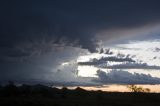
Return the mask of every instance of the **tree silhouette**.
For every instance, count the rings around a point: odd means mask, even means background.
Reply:
[[[148,88],[139,87],[135,85],[128,85],[127,88],[130,88],[128,89],[132,92],[150,92],[150,89]]]

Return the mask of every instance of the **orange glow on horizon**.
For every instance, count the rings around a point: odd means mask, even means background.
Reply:
[[[114,92],[131,92],[127,87],[127,85],[122,85],[112,84],[114,85],[110,85],[98,86],[79,86],[80,87],[83,89],[90,91],[92,90],[95,91],[99,90],[103,91]],[[149,88],[150,90],[150,92],[160,93],[160,84],[156,84],[158,85],[136,85],[136,86],[145,88]],[[73,87],[66,87],[69,89],[74,89],[78,86],[75,86]],[[59,87],[57,88],[61,88],[63,87]]]

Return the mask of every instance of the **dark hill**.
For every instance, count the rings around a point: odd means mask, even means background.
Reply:
[[[93,91],[87,91],[79,87],[78,87],[74,90],[70,90],[65,87],[61,89],[48,87],[49,86],[39,85],[26,85],[18,86],[18,87],[13,84],[11,84],[4,86],[0,86],[0,106],[160,106],[160,94],[158,93],[127,93],[113,92]]]

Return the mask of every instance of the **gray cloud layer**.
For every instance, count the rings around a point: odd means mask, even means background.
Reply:
[[[110,57],[103,57],[99,59],[93,59],[92,61],[86,62],[80,62],[77,64],[82,65],[93,65],[94,66],[104,64],[106,63],[107,65],[107,62],[134,62],[132,63],[136,62],[134,60],[130,58],[126,58],[125,56],[125,58],[121,58],[114,56]]]
[[[108,73],[104,72],[104,71],[99,70],[97,71],[98,79],[94,80],[95,81],[96,81],[107,84],[115,83],[118,84],[160,84],[160,79],[155,77],[150,76],[152,75],[141,74],[135,73],[133,74],[126,71],[119,71],[113,70]]]
[[[128,54],[128,55],[118,53],[116,56],[112,56],[102,57],[99,59],[97,59],[95,58],[89,61],[82,62],[78,62],[78,65],[86,66],[84,65],[99,67],[97,68],[113,69],[154,69],[159,70],[160,68],[160,66],[150,65],[149,65],[146,63],[141,63],[143,61],[139,60],[141,61],[140,63],[131,58],[137,56],[135,55],[131,56],[131,55]],[[110,64],[109,62],[115,62],[115,64],[111,65]]]

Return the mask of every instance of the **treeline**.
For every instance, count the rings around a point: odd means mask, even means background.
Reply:
[[[160,106],[160,94],[158,93],[154,93],[134,92],[127,93],[113,92],[93,91],[87,91],[79,87],[73,90],[70,90],[65,87],[61,88],[63,89],[54,88],[38,84],[39,85],[26,85],[24,84],[20,86],[16,86],[11,81],[8,85],[4,86],[0,86],[0,106],[108,106],[118,106],[116,105],[123,106]]]

